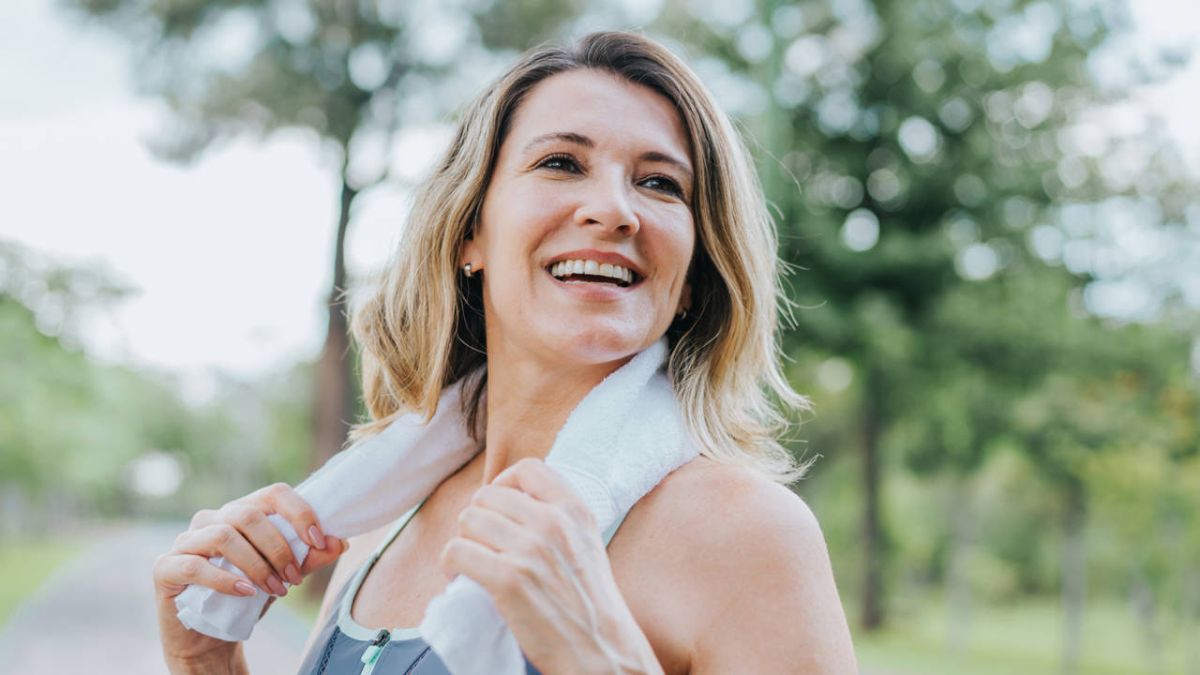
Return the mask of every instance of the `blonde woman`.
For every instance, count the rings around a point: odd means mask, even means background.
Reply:
[[[803,472],[775,439],[786,419],[769,396],[792,408],[805,405],[781,375],[776,344],[777,264],[774,231],[751,163],[729,122],[685,63],[648,38],[626,33],[596,33],[571,48],[545,47],[529,52],[466,110],[446,155],[420,190],[395,257],[352,323],[362,349],[365,398],[373,419],[353,434],[368,437],[408,410],[432,414],[442,390],[486,362],[486,376],[467,398],[472,428],[482,414],[481,451],[393,526],[346,543],[322,534],[311,510],[287,485],[271,486],[212,511],[202,511],[155,568],[163,650],[173,673],[246,672],[241,646],[188,631],[176,620],[173,599],[189,583],[244,595],[246,582],[207,563],[206,556],[223,555],[269,594],[337,559],[333,578],[300,671],[305,675],[359,673],[370,643],[387,647],[373,674],[445,673],[445,667],[412,628],[421,622],[427,603],[460,573],[485,587],[522,649],[530,673],[852,673],[857,667],[820,527],[803,502],[784,486]],[[667,477],[603,534],[566,482],[542,461],[574,406],[602,379],[666,334],[670,350],[668,369],[688,429],[702,453]],[[265,514],[280,513],[316,548],[300,568]]]

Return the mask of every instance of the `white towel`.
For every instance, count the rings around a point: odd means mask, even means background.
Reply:
[[[575,407],[557,436],[545,461],[561,473],[590,509],[603,532],[669,473],[697,455],[697,448],[686,431],[671,384],[662,369],[669,350],[664,337],[603,380]],[[461,381],[445,389],[433,419],[424,426],[418,414],[403,415],[379,434],[338,454],[295,489],[314,508],[326,534],[344,538],[375,529],[410,509],[478,450],[469,437],[461,411]],[[518,675],[525,672],[521,650],[484,589],[468,578],[459,577],[429,603],[419,632],[453,675]],[[175,598],[179,619],[186,627],[229,642],[248,639],[268,597],[261,591],[250,597],[232,596],[194,585]],[[270,519],[286,537],[301,562],[309,550],[286,521],[274,514]],[[220,557],[211,561],[226,570],[242,573]]]

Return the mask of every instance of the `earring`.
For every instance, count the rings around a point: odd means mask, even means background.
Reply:
[[[467,278],[472,278],[473,274],[472,269],[472,263],[468,263],[463,266],[463,272]]]
[[[681,320],[686,318],[688,314],[687,310],[682,308],[680,312],[676,314],[677,319]]]

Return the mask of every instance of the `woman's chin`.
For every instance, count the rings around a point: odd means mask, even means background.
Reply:
[[[598,365],[632,357],[653,343],[652,339],[648,340],[645,331],[598,330],[588,331],[569,331],[550,336],[543,341],[546,350],[545,355],[552,355],[552,360],[565,364],[573,364],[581,366]]]

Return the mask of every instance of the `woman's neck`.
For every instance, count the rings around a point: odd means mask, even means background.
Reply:
[[[487,484],[508,467],[526,458],[544,459],[549,453],[556,436],[572,411],[587,394],[609,374],[621,366],[625,361],[596,365],[572,370],[552,366],[540,361],[497,353],[489,349],[486,406],[486,436],[481,483]]]

